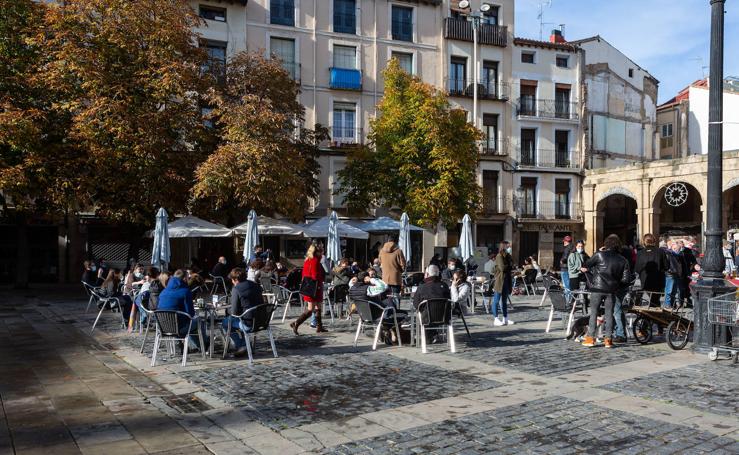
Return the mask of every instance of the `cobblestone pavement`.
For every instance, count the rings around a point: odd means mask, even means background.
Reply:
[[[635,378],[631,380],[613,383],[601,387],[605,389],[629,395],[674,403],[703,411],[729,416],[739,416],[739,368],[728,366],[724,363],[704,363]]]
[[[356,323],[339,319],[329,326],[330,333],[318,335],[305,324],[296,338],[286,323],[273,323],[279,357],[273,359],[266,335],[259,334],[253,367],[245,359],[221,358],[221,342],[217,340],[215,359],[190,354],[187,367],[181,367],[179,354],[169,359],[162,348],[155,367],[149,366],[153,336],[145,344],[145,355],[139,354],[142,337],[121,330],[118,315],[105,310],[92,337],[89,332],[97,311],[84,312],[86,301],[77,288],[61,293],[57,289],[37,295],[0,294],[0,455],[29,453],[188,454],[400,453],[404,454],[553,453],[739,453],[738,367],[727,361],[708,362],[706,356],[668,350],[663,343],[587,349],[563,338],[560,321],[554,320],[551,334],[544,333],[549,309],[538,307],[540,297],[514,297],[513,326],[493,328],[491,316],[480,311],[467,319],[473,338],[468,340],[460,323],[455,329],[458,353],[451,354],[446,343],[430,344],[428,355],[413,347],[390,347],[382,345],[372,352],[370,330],[353,346]]]
[[[530,453],[553,454],[597,453],[642,453],[661,454],[694,453],[733,454],[739,452],[739,443],[729,438],[718,438],[708,433],[687,431],[683,428],[646,418],[636,418],[628,413],[611,410],[576,400],[555,397],[532,401],[520,406],[511,406],[425,426],[350,443],[328,449],[323,452],[329,454],[408,454],[416,453],[433,454],[486,454],[490,453],[511,454]]]

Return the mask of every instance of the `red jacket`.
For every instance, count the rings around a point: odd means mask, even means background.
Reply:
[[[302,277],[308,277],[317,281],[317,291],[316,296],[312,298],[307,296],[302,296],[306,302],[319,303],[323,303],[323,285],[325,278],[325,272],[321,263],[321,255],[316,255],[312,258],[306,259],[303,266]]]

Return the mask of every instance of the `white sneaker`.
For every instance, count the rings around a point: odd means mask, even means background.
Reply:
[[[505,325],[503,321],[502,322],[499,318],[495,318],[493,322],[494,326],[501,326]]]
[[[505,318],[504,321],[504,325],[514,325],[515,323],[515,322],[507,318]]]

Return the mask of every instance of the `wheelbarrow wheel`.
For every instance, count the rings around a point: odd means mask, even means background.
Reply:
[[[688,341],[691,323],[679,320],[676,320],[669,323],[667,327],[666,340],[667,344],[674,350],[680,350],[684,348]]]
[[[638,316],[634,322],[632,327],[632,331],[635,339],[641,344],[647,344],[651,340],[652,336],[652,322],[648,319],[642,316]]]

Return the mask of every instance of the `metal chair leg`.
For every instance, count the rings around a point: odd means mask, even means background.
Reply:
[[[456,345],[454,337],[453,326],[454,325],[450,322],[448,326],[448,339],[451,353],[456,353]]]
[[[402,347],[402,343],[400,333],[400,327],[397,320],[396,314],[394,311],[393,315],[394,323],[397,337],[398,341],[398,347]]]
[[[200,344],[200,348],[201,354],[203,359],[206,359],[206,349],[204,344],[203,327],[201,324],[198,324],[198,332]]]
[[[274,357],[277,358],[278,356],[275,342],[271,327],[267,327],[269,328],[267,329],[270,343],[273,353]]]
[[[150,366],[154,367],[156,363],[157,352],[159,348],[160,342],[160,337],[158,332],[155,336],[154,345],[152,355],[151,365]]]
[[[247,351],[250,365],[253,365],[253,355],[252,351],[251,340],[252,335],[253,334],[247,333],[245,334]]]
[[[90,332],[92,334],[102,314],[102,313],[105,309],[105,307],[107,303],[106,301],[103,301],[103,303],[93,324],[92,328]]]
[[[553,305],[550,310],[550,313],[548,319],[547,326],[545,332],[548,333],[549,333],[552,320],[553,320],[554,309]]]
[[[358,323],[356,334],[355,333],[354,345],[355,349],[357,347],[357,343],[359,336],[361,332],[362,327],[362,323],[361,318],[360,321]]]
[[[423,323],[418,324],[420,328],[421,344],[421,348],[423,354],[427,353],[427,349],[426,336],[425,329]]]
[[[382,321],[383,319],[381,318],[376,327],[375,332],[372,349],[376,351],[378,341],[382,326]]]
[[[146,330],[145,330],[140,351],[143,354],[148,333],[150,326],[152,316],[153,318],[153,313],[147,317],[147,321]]]
[[[183,341],[183,352],[181,366],[186,366],[188,351],[189,353],[189,333],[186,338]]]
[[[471,340],[472,338],[470,332],[466,323],[466,320],[463,313],[460,307],[460,317],[462,321],[467,334],[469,339]]]
[[[229,347],[230,341],[231,326],[231,322],[229,319],[229,322],[226,334],[224,337],[224,347],[222,359],[225,359],[227,355]]]
[[[541,307],[543,306],[547,296],[548,296],[548,289],[545,289],[544,294],[543,292],[542,298],[540,302],[539,307]]]

